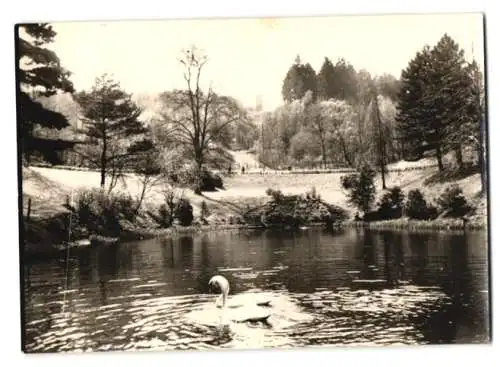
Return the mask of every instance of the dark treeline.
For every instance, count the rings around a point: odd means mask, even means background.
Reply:
[[[264,116],[260,149],[260,158],[263,163],[274,168],[291,166],[302,167],[348,166],[353,167],[364,161],[376,163],[380,160],[381,144],[384,150],[386,163],[402,158],[402,152],[394,135],[396,109],[400,82],[393,76],[387,74],[373,78],[366,70],[358,71],[344,59],[340,59],[334,64],[326,57],[317,74],[309,63],[304,64],[298,56],[285,77],[282,87],[282,96],[285,103]],[[375,140],[380,143],[372,144]]]
[[[474,151],[479,168],[484,172],[484,133],[480,128],[485,116],[483,78],[477,61],[465,61],[463,49],[446,34],[432,48],[426,45],[417,53],[402,72],[399,79],[391,75],[373,76],[365,70],[357,70],[347,60],[339,59],[335,64],[326,57],[318,73],[298,56],[287,72],[282,85],[282,96],[285,104],[264,115],[259,152],[261,162],[273,168],[343,166],[358,167],[367,163],[384,172],[387,164],[401,159],[416,160],[428,152],[435,156],[440,170],[444,170],[443,155],[454,152],[456,167],[464,168],[464,150]]]

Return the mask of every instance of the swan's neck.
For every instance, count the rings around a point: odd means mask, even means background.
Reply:
[[[227,292],[222,292],[218,299],[218,303],[222,306],[220,307],[225,307],[227,302]]]

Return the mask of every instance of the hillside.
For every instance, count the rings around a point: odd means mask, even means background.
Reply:
[[[199,215],[202,202],[205,201],[214,218],[239,215],[251,207],[267,201],[266,189],[270,188],[282,190],[286,194],[302,194],[314,187],[316,191],[326,202],[347,208],[353,216],[356,211],[348,206],[345,194],[340,186],[340,173],[301,174],[257,173],[244,175],[237,173],[224,179],[225,189],[215,192],[207,192],[200,196],[189,189],[177,190],[191,201],[195,216]],[[91,172],[35,167],[23,169],[23,198],[32,197],[32,215],[37,216],[46,216],[64,210],[63,205],[67,196],[81,189],[96,188],[99,183],[99,172]],[[421,189],[427,200],[433,201],[450,183],[455,182],[462,187],[465,196],[477,206],[479,215],[486,212],[486,199],[476,197],[480,189],[480,174],[474,173],[454,180],[439,178],[435,166],[426,169],[410,170],[403,172],[390,172],[386,179],[387,187],[399,185],[406,194],[413,189]],[[119,184],[115,190],[129,193],[138,198],[141,187],[138,178],[130,174],[124,182]],[[145,205],[154,208],[163,202],[162,187],[157,187],[146,195]],[[252,162],[250,153],[239,152],[236,156],[238,162]],[[377,194],[382,195],[380,177],[376,177]],[[397,167],[401,169],[405,162],[399,162]]]

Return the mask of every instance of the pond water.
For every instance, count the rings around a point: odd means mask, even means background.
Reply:
[[[418,233],[348,229],[338,233],[310,229],[298,232],[226,232],[202,234],[174,239],[155,239],[102,248],[71,249],[68,263],[63,252],[59,259],[26,260],[24,264],[24,349],[28,352],[126,350],[170,350],[320,346],[373,345],[400,345],[489,342],[489,305],[487,232],[455,233],[434,232]],[[230,282],[229,303],[241,303],[244,307],[221,310],[214,305],[218,295],[209,291],[208,280],[215,274],[224,275]],[[270,315],[267,322],[234,323],[234,311],[252,316],[256,312]],[[255,305],[260,300],[269,301],[269,307]]]

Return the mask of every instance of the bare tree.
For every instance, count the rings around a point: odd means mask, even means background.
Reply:
[[[184,68],[184,79],[186,83],[186,89],[163,93],[160,98],[163,105],[161,113],[165,127],[169,132],[169,141],[184,148],[186,154],[195,164],[195,192],[201,194],[201,176],[204,165],[210,162],[210,155],[216,155],[216,151],[222,147],[227,148],[230,143],[226,129],[233,122],[246,119],[245,111],[236,100],[230,97],[218,95],[210,88],[204,93],[200,83],[202,72],[208,60],[206,56],[193,47],[183,52],[180,62]]]

